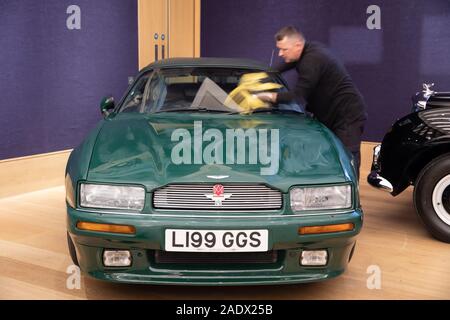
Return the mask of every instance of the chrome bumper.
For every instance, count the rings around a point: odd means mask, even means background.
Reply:
[[[381,148],[381,145],[376,145],[378,146],[374,147],[373,153],[373,157],[372,168],[370,173],[367,178],[368,183],[372,186],[378,189],[392,193],[393,191],[393,187],[391,183],[386,179],[382,177],[379,173],[379,164],[378,160]]]

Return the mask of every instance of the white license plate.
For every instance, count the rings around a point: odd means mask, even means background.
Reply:
[[[263,252],[268,251],[268,230],[196,230],[174,229],[165,229],[165,250],[177,252]]]

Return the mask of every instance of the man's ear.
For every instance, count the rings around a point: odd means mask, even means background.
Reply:
[[[297,49],[299,50],[300,54],[300,56],[303,51],[305,43],[301,41],[298,41],[296,44]]]
[[[294,47],[301,48],[303,47],[303,43],[301,41],[297,40],[298,41],[295,41],[294,45],[296,46]]]

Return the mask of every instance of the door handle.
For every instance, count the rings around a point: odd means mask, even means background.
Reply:
[[[166,58],[165,57],[165,47],[164,43],[165,39],[165,34],[162,34],[161,37],[162,42],[163,40],[162,49],[162,59]]]
[[[155,59],[153,60],[157,61],[158,59],[158,44],[155,44]],[[155,32],[154,37],[155,42],[157,41],[159,36],[157,32],[156,34]]]

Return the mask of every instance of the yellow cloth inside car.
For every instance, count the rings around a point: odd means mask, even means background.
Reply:
[[[249,73],[242,76],[237,87],[230,93],[225,101],[225,105],[230,106],[234,103],[238,104],[241,110],[240,114],[251,114],[254,110],[262,108],[268,108],[271,106],[257,97],[253,93],[264,92],[281,88],[283,85],[271,82],[262,82],[270,77],[264,72],[259,72],[257,73]]]

